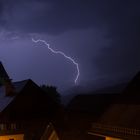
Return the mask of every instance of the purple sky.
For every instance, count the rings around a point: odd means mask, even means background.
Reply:
[[[30,78],[39,84],[55,85],[61,89],[68,88],[74,85],[74,80],[76,76],[76,69],[73,64],[60,55],[55,55],[48,50],[44,45],[40,43],[36,44],[31,41],[31,37],[35,37],[37,39],[45,39],[53,49],[62,51],[69,56],[75,59],[75,61],[79,63],[80,72],[80,76],[78,80],[78,85],[85,85],[87,84],[92,85],[103,82],[107,83],[118,82],[122,82],[134,76],[140,69],[140,7],[140,2],[135,0],[61,0],[0,0],[0,59],[5,66],[9,74],[14,81],[26,79]]]

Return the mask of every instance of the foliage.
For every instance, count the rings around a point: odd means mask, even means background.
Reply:
[[[50,86],[42,85],[39,87],[41,87],[43,91],[47,93],[48,96],[58,104],[60,105],[61,103],[61,95],[57,92],[57,88],[54,86]]]

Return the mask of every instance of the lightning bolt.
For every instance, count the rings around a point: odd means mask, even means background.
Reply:
[[[79,65],[74,59],[69,56],[68,56],[63,52],[61,51],[57,51],[51,48],[50,45],[51,44],[49,44],[44,40],[40,40],[42,39],[35,40],[33,37],[32,40],[34,43],[38,43],[39,42],[44,43],[51,52],[55,54],[59,54],[63,56],[70,61],[76,66],[77,74],[75,80],[74,79],[75,84],[76,84],[80,75]]]

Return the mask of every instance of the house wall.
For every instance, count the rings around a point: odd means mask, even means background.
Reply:
[[[104,140],[123,140],[123,139],[110,137],[106,137],[106,139]]]
[[[48,140],[59,140],[57,133],[56,133],[54,129],[50,136]]]
[[[16,135],[12,135],[0,136],[0,140],[24,140],[24,134],[14,134]]]
[[[57,133],[52,125],[53,124],[49,124],[46,128],[43,135],[42,136],[40,140],[59,140],[59,138],[57,134]]]

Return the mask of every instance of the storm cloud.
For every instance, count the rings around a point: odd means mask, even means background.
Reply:
[[[79,29],[85,29],[95,27],[105,27],[110,25],[116,22],[116,24],[120,21],[121,17],[125,19],[126,18],[133,16],[133,14],[137,14],[138,10],[137,2],[133,1],[127,1],[127,2],[120,0],[113,1],[111,0],[103,1],[105,0],[51,0],[11,0],[13,1],[7,0],[3,0],[1,3],[2,10],[1,13],[3,13],[3,18],[7,24],[7,27],[14,30],[20,30],[30,32],[44,32],[52,34],[66,32],[64,31]]]
[[[20,30],[26,32],[35,32],[40,33],[44,32],[52,34],[57,34],[70,30],[88,28],[93,26],[94,19],[95,19],[93,14],[94,8],[94,4],[90,1],[81,1],[77,1],[71,0],[73,1],[56,0],[50,1],[40,0],[15,0],[11,1],[6,0],[8,1],[3,1],[1,4],[3,8],[3,16],[8,28],[12,30]]]
[[[109,77],[115,77],[115,78],[119,76],[119,78],[126,79],[129,77],[132,78],[140,69],[140,54],[139,56],[140,50],[140,12],[139,8],[140,2],[133,1],[128,1],[122,8],[121,12],[118,12],[116,16],[112,20],[108,20],[108,29],[109,29],[108,33],[108,37],[111,38],[112,42],[108,47],[105,47],[100,50],[100,54],[96,61],[97,67],[99,71],[100,76],[105,75]]]
[[[84,83],[88,81],[93,84],[96,79],[104,78],[107,80],[112,79],[115,81],[118,77],[120,81],[126,77],[132,77],[136,72],[140,70],[140,46],[139,48],[140,42],[140,2],[136,0],[64,0],[3,0],[0,3],[0,29],[8,32],[5,38],[9,36],[16,36],[16,32],[19,36],[23,37],[15,43],[14,41],[13,45],[17,44],[22,46],[25,45],[22,52],[26,52],[24,48],[30,52],[24,61],[22,57],[22,64],[17,62],[16,56],[14,51],[12,55],[8,53],[2,54],[1,59],[4,59],[7,64],[13,62],[15,62],[15,69],[11,68],[12,64],[9,67],[10,71],[16,71],[17,74],[16,66],[22,65],[23,67],[21,74],[28,70],[32,77],[37,77],[35,81],[42,81],[44,75],[50,80],[52,84],[54,83],[59,85],[62,80],[62,84],[65,83],[65,75],[68,75],[69,82],[74,77],[75,73],[73,67],[67,66],[66,62],[61,57],[59,63],[49,55],[45,55],[44,52],[40,50],[40,54],[44,54],[39,56],[38,51],[34,49],[33,44],[25,37],[29,34],[36,34],[48,40],[55,49],[63,50],[64,52],[78,61],[80,68],[81,75],[80,76],[80,82]],[[43,76],[36,76],[37,71],[32,74],[33,68],[38,64],[42,70]],[[53,65],[52,68],[55,72],[53,73],[64,71],[63,75],[55,75],[55,78],[49,77],[52,72],[51,68],[47,67]],[[18,74],[15,79],[27,77],[27,75]],[[43,59],[48,61],[43,66]],[[61,64],[61,69],[56,69],[60,66],[57,64]],[[34,58],[37,54],[38,58]],[[15,76],[14,72],[10,72]],[[14,57],[13,61],[10,58]],[[40,72],[39,68],[37,72]],[[45,73],[46,70],[48,74]]]

